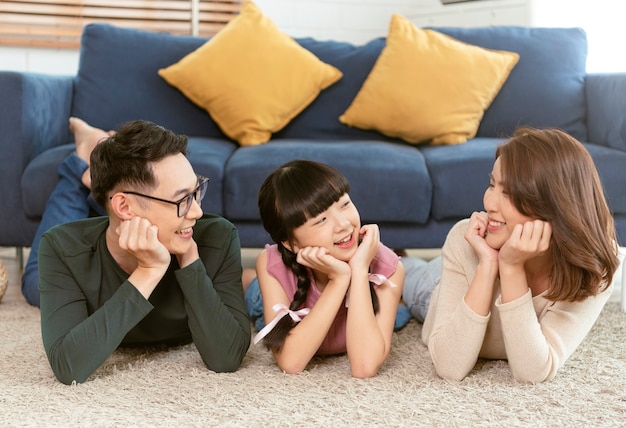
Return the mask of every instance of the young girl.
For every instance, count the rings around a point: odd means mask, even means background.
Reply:
[[[514,378],[519,381],[536,383],[552,379],[588,333],[612,292],[611,282],[618,265],[616,233],[613,222],[593,160],[581,143],[559,130],[526,129],[519,129],[510,140],[498,148],[484,199],[485,212],[476,212],[452,228],[442,249],[442,267],[440,283],[434,289],[422,331],[422,338],[429,350],[437,373],[443,378],[461,380],[473,369],[478,358],[507,359]],[[407,283],[404,297],[410,308],[418,303],[413,297],[424,284],[408,280],[414,265],[407,261]]]
[[[349,184],[345,177],[327,165],[311,161],[298,160],[287,163],[271,173],[260,187],[258,202],[263,225],[276,244],[266,247],[257,257],[256,268],[262,299],[264,317],[268,323],[255,338],[255,344],[261,340],[272,352],[280,368],[287,373],[300,373],[314,356],[347,353],[352,375],[361,379],[374,376],[389,354],[396,313],[402,292],[404,271],[397,255],[381,243],[377,225],[361,225],[359,213],[349,197]]]

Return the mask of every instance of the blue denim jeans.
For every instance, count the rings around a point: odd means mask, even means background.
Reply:
[[[90,191],[82,182],[82,176],[88,167],[87,163],[72,152],[58,167],[59,181],[48,199],[43,216],[36,232],[22,277],[22,292],[27,302],[34,306],[40,306],[38,262],[38,247],[42,236],[47,230],[56,225],[86,218],[92,215],[106,215],[105,210],[97,204],[91,195]]]
[[[245,301],[246,307],[249,317],[254,324],[257,330],[261,330],[265,325],[263,305],[258,278],[255,277],[251,282],[248,287],[245,294]]]
[[[433,289],[440,281],[442,268],[441,257],[437,257],[429,261],[414,257],[403,257],[402,260],[405,270],[405,280],[403,290],[403,300],[408,307],[412,316],[416,318],[419,322],[423,322],[426,316]]]

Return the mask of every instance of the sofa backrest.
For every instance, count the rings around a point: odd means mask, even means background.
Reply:
[[[212,137],[223,137],[221,131],[206,112],[189,101],[176,89],[172,87],[157,74],[157,70],[176,62],[208,40],[190,36],[174,36],[170,34],[118,27],[106,24],[97,23],[85,26],[82,36],[79,65],[72,110],[72,114],[104,129],[112,129],[127,121],[137,119],[149,120],[182,134]]]
[[[178,90],[168,85],[157,73],[158,69],[171,65],[206,42],[206,38],[173,35],[119,27],[98,23],[86,26],[83,32],[72,114],[105,129],[113,128],[128,120],[137,119],[150,120],[186,135],[226,138],[208,114],[185,98]],[[460,40],[487,48],[513,51],[520,54],[520,60],[485,114],[478,131],[478,137],[500,137],[509,135],[518,125],[559,127],[581,140],[587,140],[585,97],[584,91],[587,44],[584,30],[572,28],[486,27],[482,28],[433,28]],[[351,103],[385,45],[385,38],[379,38],[359,46],[344,42],[300,38],[295,40],[322,60],[335,66],[343,72],[343,78],[325,90],[282,130],[273,136],[273,140],[298,138],[328,140],[382,140],[389,139],[376,132],[360,130],[342,125],[338,119]]]
[[[581,28],[533,28],[505,26],[501,27],[467,28],[432,28],[464,42],[492,49],[513,51],[520,54],[519,62],[513,69],[499,93],[485,113],[477,134],[478,137],[508,137],[518,125],[528,125],[536,127],[556,127],[568,132],[576,138],[583,141],[587,141],[585,89],[586,63],[588,50],[586,34]]]

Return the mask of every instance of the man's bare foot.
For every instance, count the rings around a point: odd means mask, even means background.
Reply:
[[[69,129],[74,134],[76,147],[76,152],[77,156],[85,161],[89,166],[91,153],[94,147],[100,142],[111,136],[115,135],[115,131],[109,131],[107,132],[101,129],[93,127],[83,120],[75,117],[70,117],[69,122]],[[82,182],[87,188],[91,188],[90,170],[88,168],[82,176]]]

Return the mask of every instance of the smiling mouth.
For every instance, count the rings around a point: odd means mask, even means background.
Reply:
[[[335,242],[335,245],[344,245],[350,242],[353,238],[352,233],[351,233],[339,241]]]
[[[190,228],[182,229],[176,232],[178,234],[183,234],[181,235],[187,234],[192,232],[192,227],[188,227]]]

